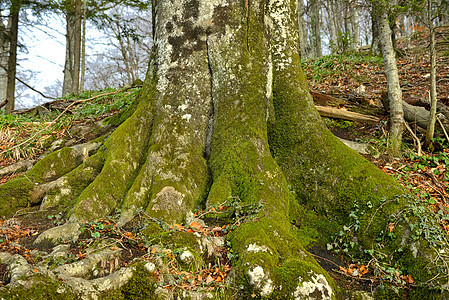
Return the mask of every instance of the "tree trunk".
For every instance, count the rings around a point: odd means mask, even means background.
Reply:
[[[75,0],[75,5],[74,16],[75,20],[74,35],[74,46],[73,65],[72,88],[72,93],[76,95],[79,91],[80,76],[81,52],[81,23],[82,19],[81,6],[81,0]]]
[[[75,34],[74,29],[75,17],[72,9],[67,9],[66,12],[66,51],[64,67],[64,75],[62,92],[62,96],[68,96],[72,91],[73,73],[74,51],[74,40]]]
[[[322,56],[321,30],[320,10],[321,8],[320,0],[313,0],[311,4],[311,22],[312,32],[311,36],[312,40],[311,47],[311,52],[313,53],[313,57],[318,58]]]
[[[9,43],[8,32],[10,28],[11,23],[9,17],[7,23],[7,27],[3,22],[3,16],[0,15],[0,103],[3,103],[6,99],[7,83],[8,81],[7,68],[9,48]]]
[[[354,6],[352,12],[353,14],[351,19],[352,23],[353,41],[353,47],[354,49],[358,49],[361,45],[360,40],[360,35],[361,31],[360,29],[360,25],[359,8],[357,3],[354,3]]]
[[[252,205],[259,208],[250,220],[239,219],[239,211],[228,217],[239,224],[225,239],[236,257],[231,275],[227,280],[232,288],[225,294],[227,299],[262,297],[269,299],[337,299],[338,291],[333,280],[305,249],[313,243],[322,247],[344,228],[353,228],[354,214],[359,230],[351,231],[348,242],[354,243],[354,256],[376,250],[394,254],[394,262],[404,268],[416,281],[439,287],[444,283],[447,272],[437,248],[432,248],[425,239],[412,240],[411,232],[415,232],[401,217],[396,222],[397,242],[384,241],[380,250],[374,240],[386,232],[390,219],[406,212],[408,195],[398,183],[341,142],[325,126],[314,106],[301,65],[299,54],[296,1],[282,0],[227,1],[222,0],[174,0],[154,2],[155,47],[143,89],[131,108],[109,121],[120,125],[94,154],[74,148],[64,148],[47,156],[26,173],[0,186],[0,199],[9,199],[8,204],[0,201],[0,216],[10,216],[17,208],[37,203],[43,208],[57,205],[68,208],[71,222],[100,219],[118,209],[122,211],[120,224],[124,224],[142,210],[152,217],[170,224],[184,222],[195,207],[209,207],[234,201],[241,207]],[[170,238],[158,224],[144,230],[151,240]],[[433,267],[437,265],[443,269],[439,274]],[[180,240],[173,247],[185,247]],[[442,251],[448,248],[443,242]]]
[[[432,148],[432,140],[434,136],[436,118],[437,104],[436,78],[436,62],[435,39],[435,28],[433,24],[433,13],[431,9],[431,2],[432,1],[428,0],[428,14],[430,37],[430,47],[429,51],[430,61],[430,96],[429,94],[431,106],[429,122],[427,127],[425,141],[424,146],[427,148]]]
[[[7,71],[7,83],[6,98],[8,102],[5,107],[6,112],[10,113],[14,110],[15,104],[15,82],[17,63],[17,56],[18,36],[19,14],[21,5],[21,1],[16,1],[16,3],[12,5],[10,9],[11,19],[11,24],[9,38],[10,38],[9,45],[9,51]]]
[[[328,28],[330,41],[330,45],[334,45],[334,49],[330,48],[333,52],[337,47],[338,42],[337,39],[337,32],[335,19],[335,15],[336,13],[335,9],[334,1],[328,1],[326,5],[326,10],[328,18],[327,21]]]
[[[377,12],[376,20],[379,31],[381,47],[385,71],[387,79],[388,96],[388,100],[390,112],[390,122],[389,139],[390,143],[389,147],[393,156],[400,155],[400,148],[402,141],[402,133],[404,124],[402,104],[402,92],[399,81],[399,77],[397,68],[394,48],[392,43],[390,26],[388,20],[387,9],[380,4],[375,4],[374,8]]]
[[[303,59],[305,59],[309,57],[309,47],[308,43],[307,32],[304,19],[305,15],[305,11],[304,7],[303,0],[298,0],[298,18],[299,38],[299,42],[301,57]]]
[[[84,0],[83,3],[83,11],[82,26],[82,30],[81,51],[81,67],[80,84],[79,91],[83,93],[84,87],[86,63],[86,32],[87,12],[87,5],[86,0]]]
[[[376,56],[380,53],[380,46],[379,48],[380,42],[380,30],[378,26],[378,23],[376,19],[376,13],[374,7],[372,7],[371,10],[371,17],[372,33],[371,46],[371,50],[370,48],[371,55]]]

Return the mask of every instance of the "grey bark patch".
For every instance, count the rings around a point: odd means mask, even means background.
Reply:
[[[108,261],[115,258],[119,253],[123,249],[110,250],[112,249],[108,249],[95,253],[87,255],[85,259],[69,264],[63,265],[56,268],[52,271],[61,278],[65,279],[71,277],[83,277],[93,272],[97,265],[102,262]]]
[[[71,240],[79,236],[79,230],[80,226],[77,221],[70,221],[60,226],[54,227],[40,234],[33,244],[37,246],[46,247],[51,247],[57,245],[62,240]]]
[[[152,206],[152,210],[158,211],[159,210],[169,210],[175,206],[181,206],[183,201],[183,195],[174,188],[175,187],[170,186],[166,186],[160,191],[152,201],[155,204]]]
[[[18,280],[23,276],[27,274],[31,269],[31,266],[30,266],[25,258],[18,254],[17,254],[13,256],[8,260],[7,269],[9,277],[10,283],[11,284],[15,285],[16,284],[21,284],[22,282]]]

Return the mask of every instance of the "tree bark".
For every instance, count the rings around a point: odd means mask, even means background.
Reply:
[[[351,19],[352,23],[353,41],[353,47],[354,49],[358,49],[361,45],[360,36],[361,31],[360,28],[360,24],[359,9],[358,4],[357,2],[353,4],[352,14],[353,14]]]
[[[62,92],[62,96],[67,96],[72,92],[73,74],[74,50],[74,39],[75,35],[74,30],[74,26],[75,20],[73,10],[68,7],[65,13],[66,13],[66,50],[64,68],[64,75]]]
[[[428,0],[428,20],[430,35],[429,34],[430,44],[429,54],[430,58],[430,91],[429,96],[431,105],[430,110],[430,116],[427,128],[424,146],[430,149],[432,148],[432,140],[434,136],[436,118],[437,106],[436,76],[436,62],[435,39],[435,27],[433,23],[433,15],[431,2],[433,1]]]
[[[79,91],[80,76],[81,54],[81,40],[82,30],[81,25],[82,19],[81,4],[81,0],[75,0],[75,6],[74,15],[75,21],[74,26],[75,24],[74,31],[74,46],[73,65],[72,88],[72,93],[76,95]]]
[[[308,43],[307,32],[304,19],[305,15],[305,10],[303,0],[298,0],[298,18],[299,38],[299,42],[301,57],[303,59],[305,59],[309,57],[309,47]]]
[[[80,220],[94,220],[111,214],[115,209],[122,209],[120,224],[126,223],[142,210],[151,217],[169,224],[184,222],[195,207],[205,208],[233,201],[240,207],[254,205],[259,208],[249,220],[240,219],[239,212],[227,217],[240,224],[225,238],[236,257],[228,282],[233,287],[225,296],[230,299],[248,299],[256,297],[271,299],[337,299],[338,291],[333,280],[306,250],[312,244],[325,245],[344,228],[353,228],[353,214],[357,214],[357,229],[348,237],[354,245],[353,255],[373,249],[376,240],[386,229],[390,220],[407,208],[408,193],[393,179],[347,147],[328,130],[314,106],[301,65],[298,34],[296,1],[286,0],[231,1],[223,0],[174,0],[154,2],[155,45],[143,89],[131,108],[109,121],[119,126],[110,136],[94,141],[102,144],[98,150],[88,151],[74,147],[60,149],[41,160],[28,172],[0,186],[0,199],[9,199],[8,203],[0,202],[0,216],[10,216],[17,208],[41,202],[41,207],[62,206],[68,210],[71,223]],[[381,248],[395,255],[394,262],[403,266],[416,281],[440,287],[445,283],[446,270],[440,256],[447,247],[433,249],[423,237],[417,242],[412,239],[410,226],[404,221],[398,220],[395,228],[399,243],[384,241]],[[151,240],[170,238],[156,222],[144,230]],[[443,276],[434,269],[436,265],[443,268]],[[179,240],[173,247],[184,247]]]
[[[83,93],[84,87],[85,78],[86,64],[86,32],[87,12],[87,1],[85,0],[83,2],[83,9],[82,26],[82,30],[81,51],[81,67],[80,84],[79,91]]]
[[[380,41],[385,71],[387,79],[388,99],[390,114],[390,124],[389,137],[391,154],[395,156],[400,155],[400,147],[402,142],[403,124],[404,120],[403,116],[402,101],[402,92],[399,81],[399,77],[396,63],[395,52],[391,37],[391,32],[388,20],[387,8],[381,4],[380,5],[377,1],[373,8],[377,11],[376,20],[378,30],[379,28]]]
[[[6,98],[8,102],[5,107],[6,112],[9,113],[13,111],[15,106],[15,83],[17,63],[17,54],[18,38],[19,16],[20,9],[21,5],[21,1],[18,1],[12,5],[10,9],[11,19],[11,24],[9,38],[9,51],[7,71],[7,83]]]
[[[320,13],[321,5],[320,0],[313,0],[311,3],[311,21],[312,33],[311,37],[312,41],[311,45],[311,49],[314,58],[318,58],[322,56],[321,30],[321,24]]]
[[[3,103],[6,99],[7,83],[8,79],[7,72],[7,66],[9,49],[9,45],[8,32],[10,28],[11,23],[9,17],[6,21],[7,25],[5,26],[3,19],[3,16],[0,16],[0,103]]]

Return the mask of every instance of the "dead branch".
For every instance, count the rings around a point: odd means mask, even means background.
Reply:
[[[321,116],[326,117],[336,118],[349,120],[354,121],[369,123],[377,123],[381,120],[380,119],[376,117],[368,115],[364,115],[359,113],[333,108],[331,107],[315,106]]]

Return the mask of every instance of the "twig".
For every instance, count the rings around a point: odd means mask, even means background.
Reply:
[[[29,214],[31,214],[44,212],[48,211],[45,209],[44,210],[40,210],[28,212],[23,213],[19,214],[16,213],[13,217],[17,217]],[[20,209],[19,211],[21,211]]]
[[[410,127],[407,122],[404,121],[404,123],[406,128],[410,133],[415,141],[416,141],[418,150],[417,151],[418,156],[422,156],[422,150],[420,141],[416,135],[414,133]],[[449,139],[448,140],[449,142]]]
[[[314,254],[310,253],[310,255],[314,257],[319,259],[324,260],[340,268],[341,268],[341,266],[328,259],[324,258]]]
[[[55,123],[59,120],[61,116],[65,114],[69,109],[70,108],[76,104],[94,100],[98,98],[123,92],[127,90],[136,87],[126,87],[117,91],[103,94],[92,97],[87,99],[83,99],[75,101],[65,108],[53,121],[53,123]],[[50,124],[41,130],[37,132],[32,136],[24,141],[10,148],[8,148],[0,152],[0,155],[8,151],[12,150],[21,146],[29,142],[35,138],[38,135],[51,127],[52,124]]]
[[[39,94],[43,97],[49,99],[56,100],[56,98],[49,96],[46,95],[34,88],[22,80],[20,78],[16,77],[16,80],[23,84],[30,89],[35,92]]]
[[[437,115],[436,118],[436,119],[439,123],[445,135],[447,141],[449,142],[449,137],[446,131],[444,126],[443,125],[441,121],[438,117]]]

